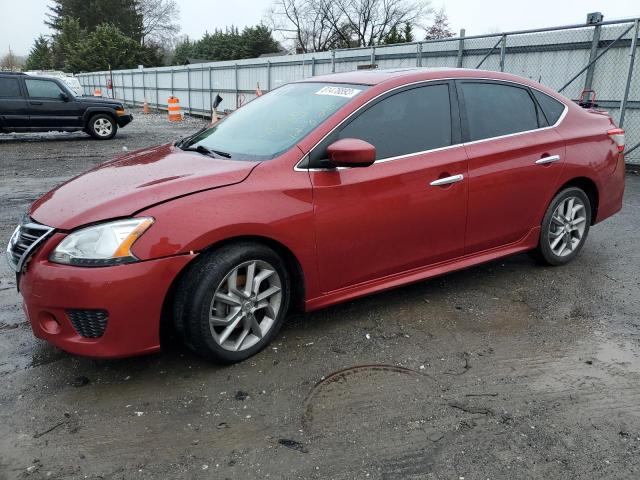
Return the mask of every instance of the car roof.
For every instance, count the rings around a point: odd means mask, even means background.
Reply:
[[[408,67],[410,68],[400,68],[380,69],[362,70],[316,76],[302,80],[302,82],[313,82],[346,83],[368,85],[377,85],[392,80],[396,83],[410,83],[415,81],[460,78],[478,78],[513,81],[524,84],[535,84],[531,81],[515,75],[499,72],[485,70],[453,68]]]

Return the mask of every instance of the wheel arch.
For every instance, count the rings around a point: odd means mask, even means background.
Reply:
[[[83,123],[85,129],[89,127],[89,122],[95,115],[102,114],[108,115],[117,125],[117,117],[114,111],[107,108],[97,108],[89,108],[84,114]]]
[[[257,235],[244,235],[227,238],[214,243],[203,249],[193,256],[193,260],[186,264],[173,280],[164,298],[160,321],[160,330],[161,340],[166,338],[172,331],[173,320],[172,309],[176,291],[183,278],[196,263],[201,254],[205,253],[230,244],[249,241],[265,245],[272,249],[282,258],[291,277],[291,299],[289,312],[299,312],[304,311],[305,293],[305,277],[299,260],[289,247],[278,241],[268,237]]]
[[[595,182],[590,178],[583,176],[578,176],[567,181],[553,194],[552,198],[554,198],[558,193],[567,188],[572,187],[577,187],[584,191],[589,199],[591,206],[591,225],[595,224],[597,216],[599,203],[599,191]]]

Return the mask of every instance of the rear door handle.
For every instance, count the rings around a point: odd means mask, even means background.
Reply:
[[[435,180],[430,183],[431,186],[442,186],[462,181],[464,177],[463,176],[462,174],[459,174],[451,176],[442,178]]]
[[[43,102],[39,102],[31,101],[30,104],[33,105],[43,105]]]
[[[545,156],[541,158],[535,162],[536,164],[541,165],[552,163],[560,160],[560,156],[558,155],[553,155],[549,156]]]

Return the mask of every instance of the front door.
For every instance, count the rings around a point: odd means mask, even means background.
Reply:
[[[26,78],[25,83],[28,95],[28,99],[30,118],[30,125],[34,127],[76,127],[81,125],[82,106],[70,94],[62,89],[55,81],[46,79]],[[63,94],[69,96],[65,101]]]
[[[467,203],[467,161],[465,149],[460,143],[459,118],[453,83],[443,82],[408,88],[388,94],[344,124],[320,144],[310,155],[310,174],[313,187],[314,209],[320,282],[324,293],[443,261],[463,254]],[[340,138],[356,138],[367,141],[376,147],[376,163],[366,168],[326,169],[326,146]]]

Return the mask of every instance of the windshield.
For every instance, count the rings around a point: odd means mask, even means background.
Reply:
[[[196,135],[179,147],[186,149],[203,151],[207,150],[220,153],[224,156],[232,159],[257,161],[271,159],[288,150],[337,110],[363,91],[368,86],[324,83],[293,83],[281,87],[250,102],[210,128]]]

